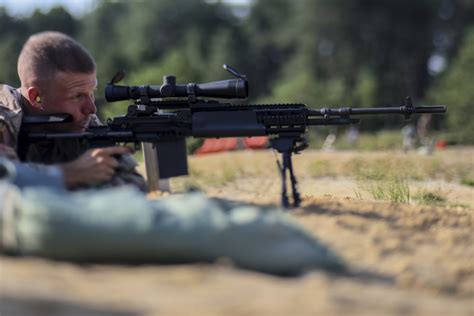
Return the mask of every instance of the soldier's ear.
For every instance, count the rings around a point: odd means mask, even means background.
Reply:
[[[42,98],[39,92],[38,88],[34,87],[29,87],[27,91],[27,95],[29,103],[35,108],[38,109],[43,109]]]

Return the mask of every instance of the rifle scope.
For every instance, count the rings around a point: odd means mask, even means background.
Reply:
[[[163,85],[121,86],[110,83],[106,85],[105,92],[105,97],[108,102],[127,100],[133,99],[134,100],[143,99],[175,97],[203,97],[233,99],[231,98],[246,99],[248,96],[248,83],[246,79],[233,79],[197,84],[193,83],[181,84],[176,84],[176,77],[172,76],[164,76],[163,81]]]

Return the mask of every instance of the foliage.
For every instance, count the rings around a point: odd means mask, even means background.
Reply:
[[[463,178],[462,178],[460,182],[461,182],[461,184],[469,186],[473,186],[474,188],[474,180],[473,178],[469,178],[465,177]]]
[[[438,192],[433,192],[426,190],[422,190],[414,194],[413,199],[417,201],[418,204],[425,205],[436,205],[441,206],[446,204],[446,199],[442,194],[441,192],[437,191]]]
[[[405,179],[397,178],[381,181],[375,181],[371,182],[366,190],[371,193],[372,197],[377,200],[384,200],[396,203],[410,203],[410,191],[408,183]]]
[[[67,11],[61,7],[54,7],[47,13],[43,13],[37,10],[33,12],[32,16],[23,20],[9,16],[5,9],[0,6],[0,70],[0,83],[7,83],[14,86],[19,86],[19,80],[16,71],[16,64],[17,58],[21,50],[23,44],[29,35],[39,31],[47,30],[60,31],[70,35],[75,36],[78,28],[78,21]]]
[[[449,104],[449,109],[447,119],[449,128],[452,135],[449,136],[453,142],[474,144],[474,77],[471,70],[474,69],[474,27],[470,29],[458,54],[453,61],[452,65],[449,70],[434,87],[430,90],[430,99]]]
[[[450,153],[437,152],[433,155],[420,155],[416,153],[404,153],[400,150],[392,150],[383,153],[379,151],[372,154],[370,160],[360,158],[365,153],[358,151],[338,151],[340,158],[336,162],[333,158],[334,154],[329,152],[313,151],[304,154],[303,156],[312,155],[312,158],[308,158],[309,163],[301,166],[306,174],[312,177],[338,177],[342,176],[349,177],[362,181],[384,181],[399,177],[409,180],[421,181],[428,179],[440,179],[446,181],[460,183],[466,185],[472,185],[474,177],[474,171],[470,160],[465,158],[473,151],[459,149],[458,151]]]

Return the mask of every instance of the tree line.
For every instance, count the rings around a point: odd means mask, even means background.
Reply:
[[[311,107],[342,106],[364,107],[398,105],[409,94],[417,103],[448,104],[448,115],[436,117],[432,127],[443,131],[451,143],[474,143],[474,78],[471,73],[474,68],[474,0],[294,0],[253,0],[247,5],[231,5],[218,1],[190,0],[161,0],[157,1],[99,1],[95,9],[84,16],[76,17],[59,5],[47,12],[35,11],[31,16],[22,18],[11,16],[0,6],[0,82],[15,86],[19,84],[16,72],[16,59],[23,43],[29,35],[42,30],[57,30],[69,34],[84,44],[96,58],[98,68],[99,90],[97,101],[102,117],[123,113],[126,103],[106,104],[102,95],[102,88],[118,70],[126,70],[125,84],[160,84],[164,74],[175,74],[179,83],[212,81],[229,78],[229,74],[222,69],[223,62],[232,65],[249,77],[251,102],[303,102]],[[399,127],[402,119],[382,117],[363,120],[361,129],[371,131],[382,128]]]

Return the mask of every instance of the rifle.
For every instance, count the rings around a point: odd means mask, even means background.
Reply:
[[[208,138],[270,136],[270,146],[282,155],[282,163],[276,159],[282,181],[281,203],[285,207],[290,207],[290,202],[287,193],[287,177],[290,180],[294,207],[299,206],[301,200],[292,166],[292,154],[297,154],[308,146],[304,136],[309,126],[358,124],[360,120],[352,116],[382,114],[403,114],[407,120],[412,114],[425,113],[446,113],[446,106],[442,105],[415,107],[408,96],[405,103],[398,107],[354,108],[349,107],[312,109],[303,104],[237,104],[225,103],[212,99],[246,99],[248,95],[248,86],[247,77],[231,67],[224,64],[224,68],[238,78],[200,84],[176,84],[176,76],[164,76],[162,85],[122,86],[116,84],[125,76],[119,72],[105,88],[105,98],[109,102],[135,99],[135,103],[129,106],[126,114],[108,119],[105,126],[93,127],[84,132],[69,133],[35,132],[25,132],[23,138],[23,153],[29,144],[41,141],[60,139],[78,139],[84,141],[91,147],[100,147],[113,145],[117,143],[152,143],[157,155],[160,178],[168,178],[188,174],[185,137]],[[57,114],[46,118],[26,117],[22,124],[26,127],[48,122],[54,124],[59,121],[67,122],[67,115]]]

